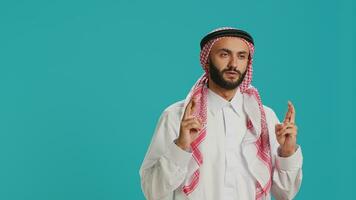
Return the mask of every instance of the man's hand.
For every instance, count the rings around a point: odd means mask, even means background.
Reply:
[[[285,118],[282,124],[276,124],[275,127],[275,132],[277,139],[278,143],[280,144],[279,153],[281,157],[287,157],[291,155],[295,152],[296,148],[296,145],[297,127],[295,124],[295,109],[293,105],[289,100],[288,103],[288,110],[286,114]]]
[[[200,120],[193,116],[193,114],[196,110],[196,101],[193,97],[188,104],[185,110],[180,126],[180,131],[178,139],[176,140],[176,144],[181,148],[184,150],[189,150],[191,142],[195,140],[197,137],[199,132],[202,127]]]

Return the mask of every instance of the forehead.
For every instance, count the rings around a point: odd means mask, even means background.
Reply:
[[[249,48],[247,44],[240,38],[236,37],[224,37],[226,38],[222,38],[216,42],[214,44],[211,49],[211,51],[215,51],[223,48],[228,49],[234,52],[243,51],[249,52]]]

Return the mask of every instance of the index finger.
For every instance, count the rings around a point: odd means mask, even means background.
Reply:
[[[294,106],[290,100],[289,103],[291,110],[290,122],[295,123],[295,110]]]
[[[291,116],[292,112],[289,100],[288,102],[288,110],[285,116],[285,118],[283,122],[284,123],[286,123],[290,121]]]
[[[185,119],[191,115],[192,111],[193,104],[195,104],[195,100],[196,99],[192,98],[187,105],[184,112],[184,119]]]

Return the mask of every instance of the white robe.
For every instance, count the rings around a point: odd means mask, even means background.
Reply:
[[[181,188],[185,178],[190,176],[188,168],[195,163],[191,153],[183,150],[174,144],[174,140],[178,137],[181,118],[184,111],[184,101],[178,102],[168,107],[162,114],[158,123],[150,145],[140,170],[141,184],[143,192],[147,200],[224,200],[237,199],[250,200],[255,199],[255,180],[267,175],[258,170],[258,166],[254,164],[257,158],[253,144],[258,137],[246,132],[245,121],[247,113],[255,119],[260,119],[259,110],[249,110],[241,105],[243,101],[252,102],[247,96],[242,96],[239,89],[231,102],[227,102],[209,89],[208,100],[208,116],[207,135],[200,147],[203,155],[204,162],[200,169],[200,180],[196,189],[186,198]],[[303,158],[300,146],[291,157],[284,158],[279,156],[277,150],[279,145],[276,139],[274,128],[276,123],[280,123],[274,111],[266,106],[264,106],[270,139],[273,169],[273,178],[271,192],[276,200],[292,199],[299,190],[302,179],[302,166]],[[236,126],[229,126],[228,122],[236,118]],[[236,136],[230,133],[245,133]],[[270,199],[270,193],[264,199]]]

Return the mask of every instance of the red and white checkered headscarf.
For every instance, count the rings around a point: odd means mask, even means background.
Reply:
[[[254,96],[258,104],[261,117],[261,132],[258,139],[255,144],[257,151],[257,156],[268,170],[269,174],[269,179],[263,186],[256,180],[256,199],[260,199],[269,193],[272,181],[272,162],[270,148],[269,138],[265,114],[259,94],[256,88],[251,85],[252,77],[252,66],[254,50],[254,45],[243,38],[240,38],[248,45],[250,53],[250,58],[247,69],[247,73],[243,81],[239,87],[242,94],[246,95]],[[208,89],[205,87],[208,82],[209,73],[208,68],[208,62],[209,54],[214,43],[223,38],[228,37],[235,37],[233,36],[223,36],[211,40],[206,43],[202,49],[200,55],[200,62],[205,72],[194,85],[187,96],[185,103],[186,104],[194,97],[196,100],[196,104],[197,108],[195,113],[192,114],[201,120],[203,127],[198,134],[198,136],[191,144],[192,153],[195,161],[199,167],[203,164],[203,157],[201,152],[199,146],[206,136],[207,132],[207,99]],[[183,191],[187,196],[192,193],[199,183],[200,169],[196,169],[191,177],[187,177],[183,186]],[[247,128],[251,130],[254,127],[248,115],[246,124]],[[224,27],[213,30],[211,33],[219,30],[228,29],[235,29],[230,27]]]

